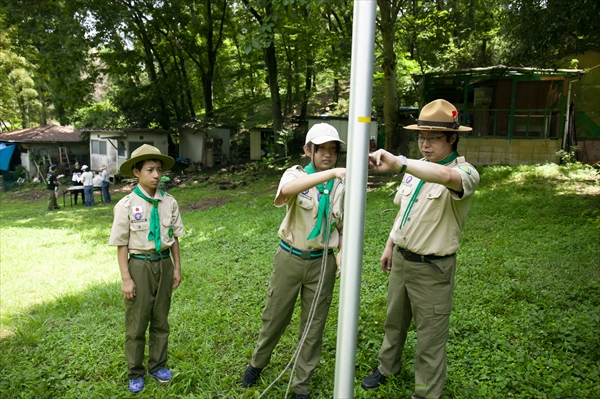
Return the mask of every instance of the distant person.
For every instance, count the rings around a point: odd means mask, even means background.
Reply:
[[[163,171],[169,170],[175,163],[174,159],[161,153],[156,147],[145,144],[133,151],[130,158],[120,166],[120,173],[126,176],[135,176],[139,181],[134,191],[121,199],[114,207],[114,220],[108,244],[117,246],[117,255],[122,281],[122,291],[125,301],[125,351],[128,367],[129,390],[134,393],[143,391],[145,370],[143,363],[146,341],[146,331],[149,326],[149,343],[148,372],[160,382],[169,382],[174,374],[166,367],[168,351],[168,339],[170,330],[168,319],[171,303],[172,291],[179,287],[181,280],[180,250],[178,238],[185,234],[177,202],[171,195],[160,190],[158,186]]]
[[[83,165],[82,168],[83,173],[82,174],[82,181],[84,188],[85,202],[85,206],[94,206],[93,181],[93,173],[89,169],[87,165]]]
[[[279,230],[280,242],[273,261],[273,270],[267,291],[266,302],[262,315],[262,324],[252,358],[243,375],[242,386],[249,387],[256,383],[264,367],[269,364],[272,352],[289,324],[299,294],[301,303],[301,318],[299,332],[301,337],[308,324],[308,315],[315,297],[321,274],[323,274],[322,288],[316,302],[313,319],[299,353],[293,383],[294,399],[310,399],[310,378],[320,360],[323,332],[331,303],[336,275],[336,260],[333,254],[333,248],[342,248],[342,214],[345,168],[335,168],[343,143],[336,129],[330,125],[322,123],[313,126],[307,133],[304,149],[311,162],[304,168],[299,165],[287,169],[281,178],[274,203],[278,207],[286,206],[286,214]],[[341,255],[338,255],[338,267],[341,267]]]
[[[456,263],[456,252],[459,248],[463,225],[467,216],[472,198],[480,180],[478,171],[456,152],[460,133],[472,129],[459,125],[457,108],[445,100],[436,100],[422,107],[417,124],[405,128],[417,131],[418,146],[423,158],[419,159],[408,159],[404,156],[395,156],[381,149],[369,155],[369,165],[375,172],[385,172],[395,170],[405,174],[393,202],[400,207],[381,257],[381,267],[384,272],[390,272],[388,288],[387,314],[384,326],[385,333],[379,355],[379,366],[361,383],[364,389],[374,389],[385,383],[388,377],[399,372],[402,366],[402,355],[407,334],[413,317],[416,325],[417,342],[415,354],[415,389],[411,399],[440,398],[446,379],[446,344],[448,337]]]
[[[72,185],[74,186],[78,186],[82,187],[83,186],[82,179],[82,174],[83,172],[78,162],[76,162],[71,172],[72,178]],[[76,206],[78,202],[78,197],[81,191],[82,203],[85,203],[85,194],[83,190],[74,190],[74,202]]]
[[[100,168],[102,180],[102,189],[104,201],[107,205],[111,203],[111,196],[109,191],[110,181],[110,175],[108,170],[105,164],[101,164],[99,168]]]
[[[93,186],[96,187],[101,187],[102,185],[102,178],[99,171],[96,171],[94,175],[93,182]]]
[[[49,171],[47,175],[47,189],[50,190],[48,205],[48,211],[52,210],[59,209],[57,202],[57,195],[56,193],[60,184],[57,173],[58,167],[55,163],[49,167]]]

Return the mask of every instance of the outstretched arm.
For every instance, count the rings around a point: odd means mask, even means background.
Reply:
[[[292,197],[317,185],[328,181],[335,178],[344,178],[346,174],[346,168],[334,168],[304,176],[293,180],[287,183],[282,187],[278,196],[275,201],[275,205],[282,205],[288,201]]]
[[[463,191],[462,184],[462,180],[460,175],[456,170],[434,163],[411,159],[407,159],[407,165],[405,172],[410,173],[418,178],[427,182],[440,184],[459,193]],[[377,172],[384,172],[398,170],[402,167],[402,161],[400,156],[397,157],[382,149],[370,154],[369,155],[369,167]]]

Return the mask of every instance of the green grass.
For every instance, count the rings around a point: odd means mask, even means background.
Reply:
[[[446,398],[599,398],[600,383],[600,187],[591,167],[532,166],[479,168],[483,179],[472,205],[459,254],[448,354],[448,378],[444,394]],[[112,219],[112,206],[66,208],[47,213],[45,198],[40,200],[14,200],[14,192],[0,194],[1,317],[0,336],[0,393],[2,398],[122,398],[134,396],[128,392],[124,348],[124,316],[115,248],[107,245]],[[272,258],[278,243],[277,230],[285,212],[272,205],[281,171],[249,170],[235,174],[220,174],[198,184],[169,190],[179,201],[187,233],[181,240],[183,283],[174,294],[170,318],[171,328],[169,366],[176,374],[169,385],[160,385],[149,379],[139,398],[257,398],[288,362],[297,341],[298,312],[281,340],[257,387],[244,390],[238,384],[256,342]],[[382,338],[386,304],[387,278],[379,269],[379,257],[396,211],[390,195],[395,185],[388,185],[368,193],[355,382],[355,398],[409,398],[413,388],[416,335],[412,330],[407,341],[402,372],[377,391],[364,391],[359,384],[375,365]],[[312,395],[316,398],[332,398],[336,349],[338,285],[325,334],[321,361],[312,379]],[[264,397],[283,398],[287,384],[286,376]],[[235,190],[220,190],[215,183],[220,180],[237,181]],[[19,192],[21,197],[42,188]]]

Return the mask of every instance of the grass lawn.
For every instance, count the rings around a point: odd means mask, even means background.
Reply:
[[[593,168],[578,166],[541,165],[479,168],[482,179],[468,218],[459,255],[448,352],[448,376],[444,398],[600,398],[600,184]],[[128,390],[124,349],[124,313],[115,248],[107,245],[112,219],[112,205],[66,207],[54,212],[46,212],[46,188],[34,187],[0,194],[0,309],[0,397],[5,398],[132,398]],[[171,329],[169,366],[176,374],[171,383],[162,386],[147,377],[146,389],[135,398],[257,398],[289,361],[297,340],[298,311],[256,387],[241,389],[239,382],[257,339],[273,255],[278,245],[277,231],[285,211],[272,205],[281,171],[260,168],[199,178],[202,183],[169,189],[179,202],[187,235],[181,239],[183,283],[174,294],[170,318]],[[354,397],[359,398],[410,398],[414,382],[414,351],[417,338],[413,329],[406,342],[403,370],[377,391],[364,391],[359,383],[377,364],[377,355],[382,340],[386,306],[387,278],[379,269],[379,258],[396,212],[391,196],[398,180],[390,177],[390,183],[368,193]],[[326,329],[321,361],[312,379],[312,398],[331,398],[333,394],[339,282]],[[263,397],[283,399],[289,376],[284,377]],[[219,190],[218,180],[236,181],[236,189]],[[114,194],[113,203],[125,194]]]

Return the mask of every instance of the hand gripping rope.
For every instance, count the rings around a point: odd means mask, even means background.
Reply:
[[[321,265],[320,274],[315,294],[310,308],[305,327],[296,349],[289,362],[280,374],[260,395],[258,399],[261,399],[270,389],[284,374],[293,363],[285,395],[286,398],[289,393],[299,354],[307,336],[315,314],[317,304],[321,293],[327,261],[328,253],[328,249],[330,234],[328,234],[324,243],[323,254]],[[330,231],[331,227],[332,211],[333,207],[330,207],[330,209],[327,221],[326,231]],[[334,198],[334,193],[340,185],[339,183],[332,188],[331,198]],[[346,179],[342,179],[343,182]]]

